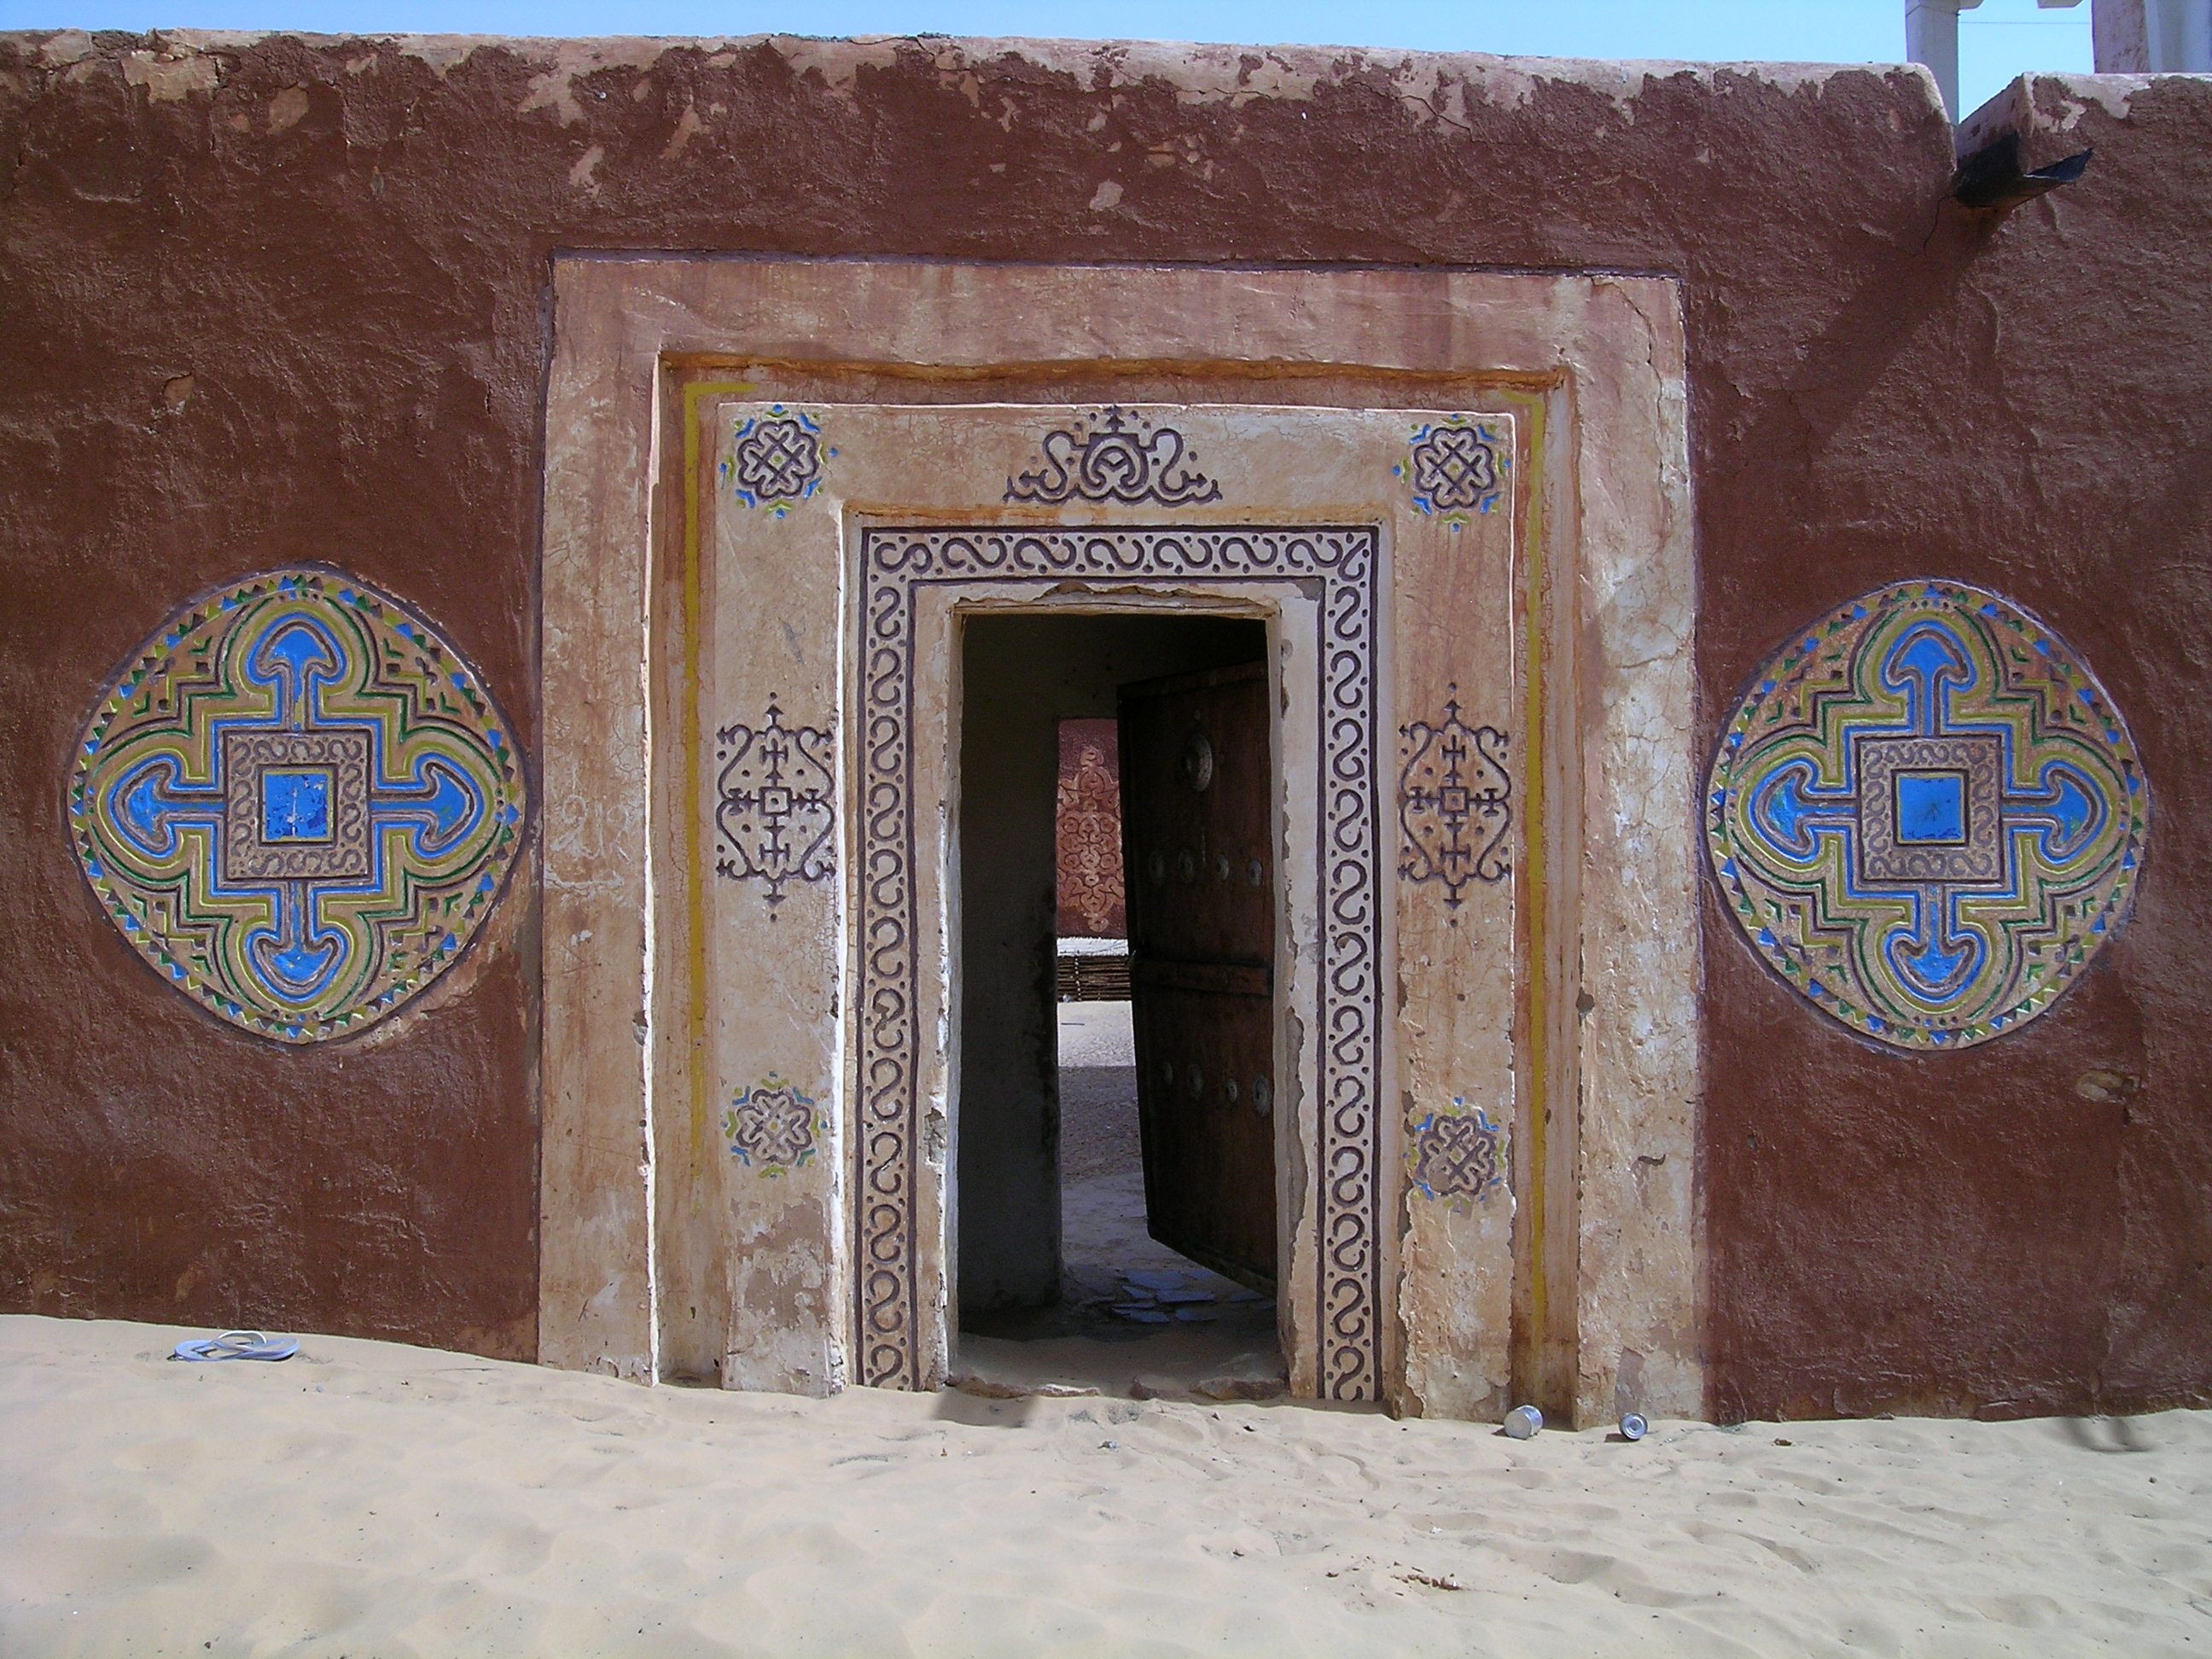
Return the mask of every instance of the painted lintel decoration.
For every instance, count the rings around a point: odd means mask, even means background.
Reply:
[[[820,484],[823,461],[838,452],[823,446],[820,424],[810,416],[777,404],[735,422],[728,451],[719,467],[737,500],[748,507],[762,509],[776,518],[785,517],[792,507],[812,495]]]
[[[828,1124],[817,1119],[817,1101],[773,1072],[737,1096],[724,1115],[723,1127],[732,1156],[765,1177],[772,1178],[811,1162],[817,1151],[817,1132],[826,1132]]]
[[[1793,637],[1756,678],[1727,727],[1713,763],[1705,808],[1709,854],[1729,909],[1759,956],[1814,1006],[1861,1035],[1905,1050],[1968,1047],[2014,1030],[2046,1010],[2124,923],[2148,839],[2148,791],[2133,741],[2110,696],[2057,634],[2000,596],[1965,584],[1920,580],[1885,587],[1850,603]]]
[[[1491,422],[1463,416],[1454,416],[1414,428],[1407,460],[1393,469],[1410,484],[1413,504],[1420,514],[1441,519],[1456,531],[1473,520],[1470,515],[1492,512],[1501,500],[1512,465],[1507,440]]]
[[[1005,493],[1006,501],[1058,505],[1074,501],[1099,504],[1195,506],[1220,500],[1220,486],[1200,471],[1180,431],[1170,426],[1156,426],[1139,414],[1111,405],[1095,416],[1079,418],[1072,428],[1048,430],[1039,444],[1040,459],[1032,469],[1009,478]]]
[[[155,971],[224,1019],[265,1038],[301,1044],[357,1032],[402,1006],[456,960],[491,910],[519,847],[529,804],[521,763],[483,681],[426,620],[393,598],[330,569],[297,567],[242,580],[179,610],[139,650],[98,702],[82,737],[67,799],[72,842],[100,908]]]
[[[1507,764],[1508,734],[1492,726],[1470,726],[1462,720],[1456,684],[1450,686],[1442,720],[1434,722],[1418,720],[1401,727],[1404,757],[1398,797],[1404,842],[1398,872],[1403,880],[1442,883],[1449,907],[1458,907],[1468,883],[1501,883],[1510,874],[1511,783]]]
[[[1431,1200],[1484,1200],[1505,1184],[1504,1131],[1480,1106],[1470,1109],[1463,1097],[1455,1096],[1449,1109],[1429,1113],[1412,1130],[1407,1156],[1412,1185]]]
[[[728,879],[763,883],[771,918],[787,897],[786,885],[793,879],[810,884],[823,881],[833,872],[834,789],[831,735],[825,728],[786,726],[779,699],[772,696],[761,724],[726,726],[717,732],[717,874]]]

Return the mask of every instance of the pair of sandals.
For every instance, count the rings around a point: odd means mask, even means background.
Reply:
[[[199,1362],[244,1359],[280,1362],[294,1356],[299,1349],[295,1339],[267,1336],[258,1331],[228,1331],[215,1338],[189,1340],[178,1343],[170,1358],[173,1359]]]

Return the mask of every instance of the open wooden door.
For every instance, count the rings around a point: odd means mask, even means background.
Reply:
[[[1125,861],[1139,1115],[1149,1231],[1160,1243],[1241,1282],[1273,1291],[1277,1263],[1273,994],[1274,898],[1267,665],[1258,663],[1124,685],[1119,703]]]

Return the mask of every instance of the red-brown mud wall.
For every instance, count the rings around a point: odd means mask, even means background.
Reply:
[[[1723,1415],[2115,1409],[2212,1397],[2212,85],[2170,81],[2079,112],[2069,137],[2099,151],[2085,180],[1990,225],[1944,206],[1952,137],[1917,74],[1863,70],[1800,82],[1662,70],[1625,90],[1446,59],[1218,54],[1179,91],[1145,60],[1067,49],[1041,61],[979,47],[672,46],[441,48],[279,39],[191,52],[128,36],[0,37],[0,861],[16,921],[0,932],[0,1308],[386,1334],[526,1357],[535,1343],[537,892],[526,864],[485,939],[421,1004],[363,1038],[287,1051],[224,1027],[159,981],[95,910],[64,832],[64,786],[80,724],[108,675],[179,601],[224,579],[284,562],[327,559],[415,602],[476,661],[534,751],[540,423],[551,252],[581,247],[1000,259],[1344,262],[1659,271],[1680,276],[1689,327],[1704,751],[1748,674],[1805,621],[1881,582],[1932,574],[1990,586],[2039,614],[2079,648],[2131,719],[2157,805],[2135,921],[2051,1013],[1978,1049],[1910,1058],[1864,1047],[1772,978],[1705,895],[1703,1156],[1711,1406]]]

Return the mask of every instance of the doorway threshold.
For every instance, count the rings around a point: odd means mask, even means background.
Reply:
[[[1194,1262],[1148,1236],[1143,1172],[1139,1159],[1129,1004],[1117,1001],[1067,1001],[1059,1005],[1062,1266],[1060,1297],[1048,1307],[964,1315],[951,1385],[987,1397],[1096,1393],[1108,1397],[1264,1400],[1288,1391],[1273,1297]]]
[[[1062,1196],[1068,1249],[1060,1301],[1047,1308],[968,1316],[961,1330],[954,1386],[988,1395],[1085,1392],[1124,1398],[1268,1399],[1287,1391],[1273,1299],[1185,1259],[1146,1236],[1142,1174],[1132,1170],[1069,1181]]]

